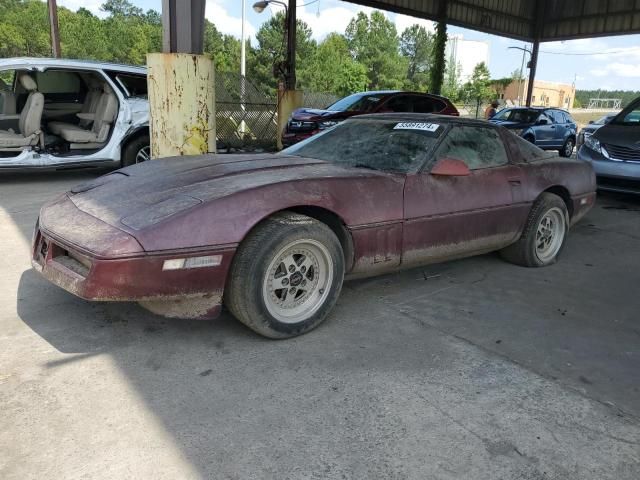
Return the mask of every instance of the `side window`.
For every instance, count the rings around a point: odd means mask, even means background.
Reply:
[[[80,93],[81,89],[81,81],[78,75],[73,72],[50,70],[43,72],[36,72],[36,81],[40,92],[44,94],[69,93]]]
[[[14,86],[15,70],[6,70],[0,72],[0,114],[16,114],[16,97],[14,93]]]
[[[463,126],[453,125],[446,137],[438,148],[435,155],[435,161],[445,158],[454,158],[464,161],[471,170],[502,166],[508,163],[508,157],[503,143],[498,131],[492,128],[480,127]]]
[[[416,96],[413,99],[413,112],[420,113],[433,113],[442,111],[446,106],[442,101],[434,99],[428,97]]]
[[[540,122],[542,120],[546,120],[548,125],[554,123],[553,119],[548,116],[548,112],[544,112],[546,113],[541,113],[537,120],[537,122]]]
[[[127,91],[129,97],[147,97],[147,79],[145,75],[140,75],[120,73],[116,73],[115,76],[110,72],[109,75],[113,80],[115,77],[116,83],[122,85]]]
[[[409,96],[405,95],[402,95],[393,97],[380,108],[384,111],[401,112],[413,112],[413,106]]]

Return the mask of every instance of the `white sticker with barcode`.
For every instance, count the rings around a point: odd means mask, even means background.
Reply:
[[[393,128],[395,129],[418,130],[426,131],[431,132],[435,132],[440,126],[439,124],[429,123],[418,123],[413,122],[409,123],[399,123]]]

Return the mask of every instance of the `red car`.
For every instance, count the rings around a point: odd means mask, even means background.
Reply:
[[[303,108],[294,111],[286,126],[282,136],[283,147],[290,146],[322,131],[350,117],[363,114],[400,112],[411,113],[429,113],[445,115],[459,116],[459,112],[448,98],[431,94],[413,92],[393,91],[369,91],[367,92],[356,93],[339,100],[324,110]]]
[[[281,338],[301,334],[322,323],[336,302],[345,277],[373,276],[399,269],[499,250],[504,258],[517,264],[534,267],[554,263],[565,242],[568,229],[591,208],[595,200],[595,178],[590,164],[553,156],[497,125],[454,117],[412,114],[387,114],[352,118],[310,140],[273,155],[201,156],[156,160],[118,170],[70,190],[42,208],[34,239],[31,263],[49,280],[81,298],[104,301],[135,301],[152,311],[171,317],[215,318],[224,303],[239,320],[266,337]]]

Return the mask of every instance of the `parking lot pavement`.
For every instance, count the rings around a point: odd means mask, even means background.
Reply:
[[[5,480],[35,478],[212,478],[263,479],[336,478],[632,480],[640,478],[640,220],[640,199],[601,195],[596,208],[573,230],[558,264],[542,269],[526,269],[504,263],[494,254],[346,284],[336,310],[325,324],[306,336],[284,341],[265,341],[226,315],[216,322],[177,321],[160,318],[132,305],[86,303],[47,283],[29,268],[29,238],[40,205],[47,197],[91,177],[90,173],[0,177],[0,236],[4,252],[0,277],[0,477]]]

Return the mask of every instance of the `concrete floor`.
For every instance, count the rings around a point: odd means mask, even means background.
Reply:
[[[504,263],[494,254],[347,284],[335,312],[323,326],[306,336],[286,341],[270,341],[259,337],[226,315],[216,322],[172,321],[157,317],[134,305],[86,303],[47,283],[29,268],[29,241],[38,209],[44,200],[95,173],[0,176],[0,234],[3,257],[0,272],[0,479],[216,478],[243,479],[478,479],[638,480],[640,468],[640,199],[601,195],[597,206],[572,232],[559,264],[543,269],[526,269]]]

